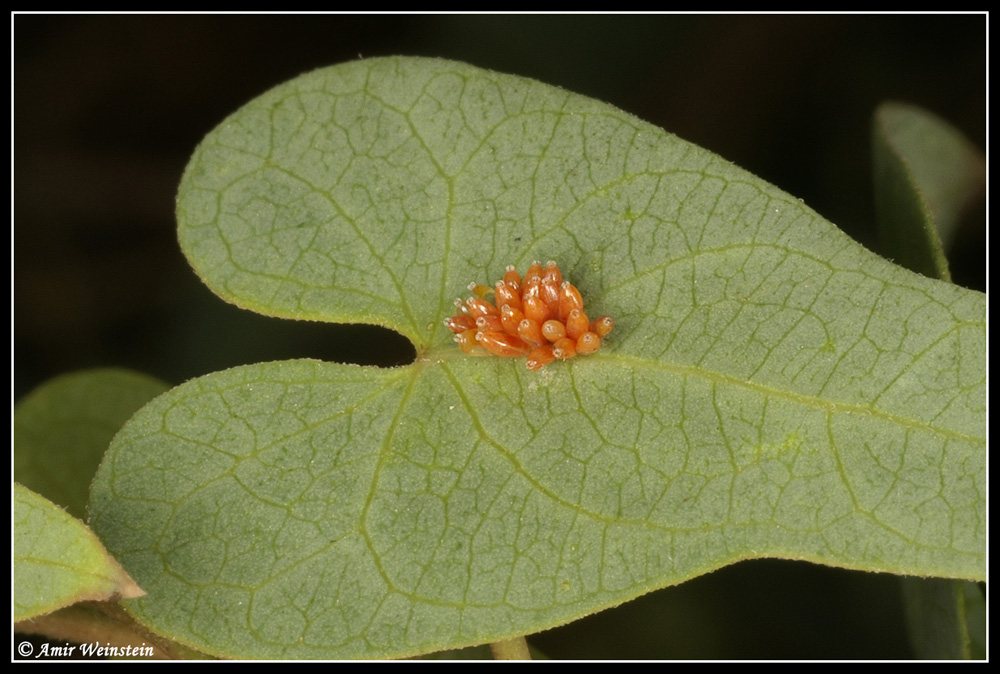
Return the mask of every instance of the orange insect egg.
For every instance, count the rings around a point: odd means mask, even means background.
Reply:
[[[551,344],[548,344],[534,348],[528,355],[526,363],[528,369],[533,371],[540,369],[545,365],[554,361],[556,358],[553,352],[553,348]]]
[[[485,348],[496,355],[508,357],[527,355],[532,348],[517,337],[509,335],[504,332],[481,332],[476,333],[476,341]]]
[[[574,357],[576,354],[576,348],[575,341],[569,338],[563,338],[552,344],[552,351],[555,358],[560,359],[568,359]]]
[[[540,287],[539,295],[541,299],[546,305],[550,316],[555,317],[559,317],[560,301],[560,291],[557,286],[547,281],[544,281]]]
[[[504,283],[514,288],[519,293],[522,284],[520,276],[513,265],[508,265],[503,278]]]
[[[545,343],[545,340],[538,322],[528,318],[524,318],[518,325],[518,336],[526,342],[534,346],[539,346]]]
[[[601,316],[593,321],[591,325],[591,331],[595,333],[602,338],[606,337],[612,330],[614,326],[614,320],[609,316]]]
[[[480,316],[475,322],[476,327],[479,331],[490,332],[500,332],[504,331],[501,317],[494,315],[488,315],[484,316]]]
[[[544,267],[536,260],[530,266],[523,279],[512,265],[507,267],[503,279],[496,282],[494,288],[474,282],[467,287],[473,296],[465,300],[455,300],[457,314],[445,320],[446,327],[455,334],[455,340],[463,351],[471,355],[495,355],[503,357],[525,357],[528,370],[538,370],[556,360],[567,360],[579,355],[589,355],[599,350],[605,337],[611,332],[615,321],[603,315],[591,323],[584,311],[584,301],[578,289],[563,278],[558,266],[554,261],[548,261]],[[494,302],[484,299],[492,294]]]
[[[567,281],[564,281],[560,287],[559,302],[559,319],[565,321],[569,314],[574,309],[583,310],[583,302],[581,294],[577,288]]]
[[[493,315],[499,316],[500,312],[492,303],[476,297],[471,297],[466,300],[466,306],[468,310],[468,314],[474,318],[479,318],[480,316]]]
[[[566,328],[567,336],[576,341],[581,335],[590,330],[590,322],[586,315],[580,309],[575,309],[569,312],[566,321]]]
[[[524,288],[526,289],[533,285],[540,285],[543,275],[543,270],[540,262],[536,260],[531,265],[525,275],[524,280]]]
[[[476,339],[477,330],[471,329],[458,334],[456,334],[454,338],[464,353],[475,355],[477,351],[482,351]]]
[[[505,281],[498,281],[495,286],[495,293],[496,305],[501,309],[505,306],[511,306],[520,310],[522,302],[521,296],[516,287],[510,286]]]
[[[549,319],[541,327],[541,331],[544,338],[550,343],[554,343],[563,338],[566,337],[566,327],[561,321]]]
[[[477,282],[472,282],[467,286],[469,291],[473,293],[476,297],[480,298],[484,297],[493,291],[493,289],[485,285],[475,283]]]
[[[524,318],[523,312],[519,309],[509,305],[504,305],[501,309],[501,318],[503,330],[510,334],[514,335],[518,334],[518,327],[520,323]]]
[[[554,285],[558,288],[564,280],[556,262],[552,260],[547,262],[543,277],[543,283]]]
[[[447,318],[444,322],[451,332],[458,334],[476,328],[476,321],[471,316],[465,315],[460,315]]]
[[[576,352],[581,355],[589,355],[599,350],[601,343],[601,339],[596,333],[588,331],[579,337],[576,343]]]
[[[547,264],[543,274],[540,294],[542,298],[550,308],[550,313],[554,316],[558,316],[560,292],[560,287],[563,281],[561,272],[555,262],[550,260]]]
[[[528,286],[522,299],[523,303],[522,308],[526,318],[536,322],[540,325],[550,318],[550,312],[548,304],[541,298],[538,285]]]

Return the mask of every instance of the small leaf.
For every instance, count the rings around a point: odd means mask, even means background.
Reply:
[[[944,250],[953,239],[962,214],[975,201],[985,198],[986,165],[984,156],[955,128],[930,113],[915,106],[898,103],[885,103],[876,110],[873,128],[873,151],[876,204],[881,235],[888,250],[901,265],[934,278],[951,279]]]
[[[928,579],[906,578],[903,584],[911,641],[919,657],[926,659],[957,659],[984,658],[981,635],[973,635],[977,625],[985,625],[985,604],[982,594],[973,582],[945,579]]]
[[[280,317],[377,323],[397,329],[417,344],[417,362],[389,371],[300,360],[247,366],[194,379],[144,407],[118,434],[92,486],[93,526],[150,594],[129,607],[153,629],[218,655],[273,658],[395,657],[500,640],[556,625],[742,559],[779,556],[859,569],[971,578],[985,576],[985,296],[915,275],[870,254],[796,199],[696,147],[604,104],[535,82],[440,60],[394,58],[361,61],[305,74],[246,105],[205,139],[186,171],[178,198],[179,234],[184,251],[207,284],[230,302]],[[610,314],[618,325],[599,353],[529,373],[521,360],[465,357],[441,323],[469,281],[489,282],[533,259],[556,259],[596,314]]]
[[[14,479],[66,508],[75,518],[85,519],[90,482],[112,438],[124,422],[144,404],[170,387],[147,375],[119,369],[102,369],[68,374],[46,382],[20,401],[14,409],[13,424],[13,461]]]
[[[83,524],[49,501],[18,484],[13,485],[13,618],[15,622],[47,613],[80,601],[139,597],[144,593],[106,552],[92,532]]]

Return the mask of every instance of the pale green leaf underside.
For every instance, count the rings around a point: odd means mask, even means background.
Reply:
[[[720,159],[604,104],[531,81],[431,59],[375,59],[319,70],[274,89],[229,118],[200,145],[182,183],[178,209],[181,244],[204,281],[229,301],[278,316],[379,323],[399,329],[419,346],[416,364],[387,371],[302,361],[244,367],[194,380],[148,405],[118,436],[91,491],[95,528],[151,594],[132,607],[150,626],[215,653],[259,657],[356,657],[406,654],[497,639],[557,624],[745,557],[776,556],[892,572],[977,578],[985,574],[985,297],[911,274],[868,253],[795,199]],[[521,360],[465,358],[440,323],[470,280],[488,282],[535,259],[557,259],[595,314],[612,314],[618,327],[600,353],[529,373]]]
[[[75,517],[84,520],[90,482],[115,432],[144,404],[170,387],[150,376],[122,369],[108,368],[71,373],[46,382],[20,401],[14,410],[13,427],[13,468],[15,480],[64,507]]]
[[[962,211],[974,200],[985,197],[985,157],[957,129],[917,106],[889,102],[881,105],[876,112],[873,127],[873,155],[876,202],[884,249],[901,265],[934,278],[951,279],[945,249],[954,238]],[[905,578],[902,583],[912,644],[919,657],[927,659],[966,659],[978,657],[977,640],[969,636],[985,630],[985,611],[966,610],[966,596],[972,596],[971,606],[978,607],[984,603],[977,587],[972,582],[947,579]]]
[[[13,487],[12,605],[14,622],[45,614],[80,601],[142,596],[142,592],[121,568],[113,558],[109,557],[93,533],[82,523],[45,498],[16,483]]]
[[[927,111],[915,106],[898,103],[885,103],[876,112],[873,125],[873,157],[876,203],[884,246],[899,264],[934,278],[951,280],[945,250],[955,237],[962,213],[975,201],[985,198],[986,158],[960,131]]]
[[[985,659],[984,639],[985,631],[985,601],[982,593],[974,583],[947,579],[929,579],[907,578],[903,580],[903,597],[906,608],[911,642],[918,657],[925,659]]]

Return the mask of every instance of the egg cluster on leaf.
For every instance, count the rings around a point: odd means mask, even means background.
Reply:
[[[513,266],[508,266],[502,280],[497,281],[494,288],[473,283],[468,288],[474,295],[465,300],[457,299],[455,304],[460,313],[445,320],[445,324],[455,335],[455,339],[463,351],[472,355],[496,355],[506,357],[527,357],[528,370],[537,370],[556,360],[591,354],[600,349],[603,340],[612,330],[615,322],[608,316],[602,316],[591,321],[584,311],[583,299],[578,289],[563,278],[556,262],[550,260],[543,269],[540,261],[534,261],[522,279]],[[491,293],[494,297],[494,303],[484,299]]]

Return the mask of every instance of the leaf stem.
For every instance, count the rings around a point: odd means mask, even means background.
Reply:
[[[513,638],[494,642],[490,644],[492,653],[495,660],[530,660],[531,656],[524,636],[521,636]]]

